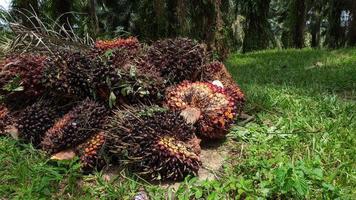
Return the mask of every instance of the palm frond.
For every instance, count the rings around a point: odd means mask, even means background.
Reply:
[[[36,13],[28,11],[12,10],[10,15],[9,11],[1,10],[0,13],[0,21],[3,25],[6,34],[0,34],[0,50],[5,53],[14,52],[22,53],[31,51],[34,52],[53,53],[53,51],[64,49],[69,50],[79,50],[86,51],[93,45],[94,41],[88,34],[83,37],[79,37],[75,32],[75,28],[72,26],[65,26],[58,23],[58,20],[44,19],[39,17]],[[20,16],[30,22],[30,27],[20,22],[19,17]]]

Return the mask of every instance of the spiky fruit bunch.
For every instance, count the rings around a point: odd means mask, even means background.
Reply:
[[[179,38],[175,39],[170,39],[162,40],[155,42],[152,46],[148,51],[148,57],[150,61],[160,72],[166,79],[173,83],[178,83],[184,80],[194,80],[198,74],[201,70],[204,63],[207,58],[205,48],[201,45],[189,39],[183,38]]]
[[[138,69],[134,66],[130,66],[132,67],[128,70],[124,69],[121,74],[121,80],[113,84],[112,88],[115,95],[121,97],[123,101],[131,104],[142,103],[156,103],[158,104],[162,102],[163,98],[163,93],[165,86],[165,84],[162,78],[156,74],[150,71],[144,72]]]
[[[126,102],[130,103],[145,102],[143,103],[151,102],[158,103],[162,101],[163,94],[162,93],[165,87],[165,83],[157,69],[148,61],[146,52],[142,48],[132,49],[124,47],[120,47],[113,50],[109,53],[107,63],[112,63],[115,69],[119,71],[120,77],[120,81],[111,81],[111,85],[112,91],[117,96],[121,96]]]
[[[141,51],[141,46],[137,38],[131,37],[126,39],[120,38],[119,38],[112,40],[100,40],[96,42],[95,47],[90,54],[94,57],[98,57],[98,56],[106,60],[120,69],[125,65],[135,60],[139,55]]]
[[[109,129],[108,138],[108,150],[113,156],[125,161],[129,168],[148,179],[153,180],[181,180],[188,175],[196,175],[201,165],[199,154],[190,142],[196,138],[194,132],[194,127],[186,123],[184,119],[177,113],[168,111],[145,112],[134,110],[122,110],[116,112]]]
[[[58,53],[47,60],[47,64],[43,81],[46,87],[58,93],[77,96],[82,97],[87,97],[92,95],[99,90],[105,88],[107,85],[107,81],[116,82],[119,77],[116,70],[111,66],[105,64],[98,59],[93,59],[79,52],[62,52]]]
[[[178,85],[168,89],[166,95],[166,103],[169,108],[175,111],[181,111],[186,116],[193,112],[193,115],[196,115],[196,120],[189,120],[189,122],[196,123],[199,134],[205,138],[221,138],[225,136],[229,127],[234,121],[236,114],[236,106],[232,97],[228,95],[224,89],[207,82],[193,82],[185,81]]]
[[[46,131],[53,126],[55,120],[58,116],[56,110],[52,105],[53,102],[43,100],[45,101],[40,101],[24,109],[19,115],[17,126],[20,134],[20,138],[21,138],[27,142],[31,143],[37,147],[41,142]]]
[[[100,50],[105,51],[109,49],[121,48],[130,49],[135,49],[139,48],[140,44],[137,38],[133,37],[130,37],[126,39],[124,38],[117,38],[113,40],[100,40],[96,41],[95,46],[95,48]]]
[[[43,71],[45,64],[46,57],[45,56],[30,54],[22,54],[20,55],[12,55],[6,58],[2,63],[0,67],[0,92],[7,95],[12,92],[15,92],[17,96],[21,95],[20,96],[25,98],[36,97],[42,94],[43,90],[43,86],[41,82]]]
[[[118,63],[115,63],[115,66],[120,69],[122,78],[122,83],[114,88],[122,88],[121,85],[129,85],[132,89],[133,93],[127,96],[130,102],[134,103],[139,101],[143,102],[160,103],[164,94],[162,92],[166,88],[166,83],[157,69],[149,62],[146,54],[142,53],[135,56],[125,61],[122,65],[118,65]]]
[[[146,152],[151,154],[149,159],[146,160],[145,167],[142,171],[147,171],[152,173],[150,178],[154,179],[167,180],[181,180],[188,175],[197,176],[198,171],[201,165],[201,163],[199,155],[195,153],[193,149],[186,143],[169,136],[165,136],[158,138],[151,143],[151,152]]]
[[[91,137],[84,143],[78,146],[76,149],[80,158],[82,169],[87,172],[91,171],[95,168],[101,168],[105,163],[102,156],[103,152],[103,147],[105,143],[105,136],[104,132],[99,132]]]
[[[8,108],[4,105],[0,104],[0,135],[1,135],[5,134],[6,128],[11,123],[11,119],[10,114]]]
[[[242,108],[245,101],[245,96],[228,71],[223,63],[215,61],[204,66],[203,72],[202,75],[202,79],[205,81],[211,81],[218,80],[222,82],[227,93],[228,93],[234,98],[235,102],[239,109],[240,112]]]
[[[90,100],[85,100],[71,110],[71,111],[55,122],[54,126],[47,131],[41,144],[43,149],[50,153],[55,153],[61,150],[76,146],[87,140],[90,137],[98,131],[96,130],[101,128],[103,124],[107,113],[105,108],[97,103]]]

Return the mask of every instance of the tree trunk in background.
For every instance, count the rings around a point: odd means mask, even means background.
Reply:
[[[92,31],[94,37],[96,37],[98,35],[99,31],[99,25],[98,18],[96,13],[97,1],[95,0],[89,0],[89,11],[88,15],[89,14],[91,26],[93,30]]]
[[[177,16],[178,12],[177,10],[178,6],[178,1],[176,0],[167,0],[167,19],[168,31],[168,35],[169,37],[173,37],[177,36],[177,34],[179,27],[179,21]]]
[[[228,47],[228,51],[230,52],[232,50],[236,50],[238,49],[234,47],[237,46],[236,42],[236,38],[234,38],[233,23],[235,22],[236,18],[236,13],[234,8],[233,10],[233,2],[232,2],[229,0],[222,0],[221,3],[220,11],[222,15],[223,24],[224,40],[224,45]]]
[[[314,4],[312,9],[311,24],[311,34],[312,38],[311,43],[311,47],[315,48],[319,47],[320,43],[320,32],[321,18],[321,14],[322,6],[320,2],[319,1],[315,3]]]
[[[153,0],[153,4],[155,17],[155,26],[157,39],[163,37],[165,37],[167,34],[167,23],[166,21],[167,19],[165,11],[165,0]],[[168,35],[170,32],[170,24],[168,24],[169,28],[168,29]],[[172,26],[174,26],[173,24]]]
[[[225,32],[224,27],[224,22],[222,10],[223,4],[222,0],[215,0],[215,10],[216,16],[215,29],[215,36],[214,49],[217,53],[219,57],[220,60],[222,60],[226,59],[229,53],[229,45],[227,44]],[[228,13],[228,9],[224,11]]]
[[[296,48],[303,48],[304,46],[304,38],[305,20],[305,0],[296,0],[295,5],[296,18],[295,19],[296,21],[294,30],[292,33],[293,42],[293,46]]]
[[[341,21],[340,18],[342,10],[342,4],[343,2],[339,0],[330,0],[329,2],[330,6],[329,4],[330,9],[328,19],[329,25],[327,39],[328,43],[328,47],[332,48],[336,48],[341,46],[342,42],[343,32],[341,25]]]
[[[289,5],[287,16],[286,23],[287,30],[283,32],[282,37],[283,46],[286,48],[303,48],[304,46],[304,35],[306,19],[306,4],[305,0],[290,0]]]
[[[243,43],[243,52],[247,52],[256,50],[265,49],[269,46],[269,37],[268,33],[269,29],[268,17],[270,2],[270,0],[261,0],[257,3],[251,0],[245,2],[243,7],[243,13],[246,19],[245,36]]]
[[[320,25],[321,19],[320,21],[320,16],[316,16],[315,21],[312,28],[311,33],[312,38],[311,43],[311,47],[315,48],[319,47],[320,41]]]
[[[156,2],[157,1],[148,0],[144,0],[146,1],[141,1],[137,3],[137,8],[136,12],[138,16],[136,21],[135,22],[135,27],[134,34],[140,36],[140,39],[145,40],[154,40],[158,39],[157,32],[158,34],[157,25],[156,27],[157,8],[155,8]]]
[[[215,10],[215,0],[195,0],[190,3],[191,8],[190,10],[192,27],[191,28],[191,36],[196,39],[201,40],[207,43],[209,49],[212,45],[213,45],[215,33],[215,19],[216,15]]]
[[[179,22],[179,35],[184,36],[188,36],[189,34],[189,26],[188,11],[189,13],[188,6],[188,1],[190,0],[177,0],[177,18]]]
[[[352,46],[356,46],[356,0],[353,0],[351,4],[351,14],[352,20],[350,25],[349,40],[349,45]]]

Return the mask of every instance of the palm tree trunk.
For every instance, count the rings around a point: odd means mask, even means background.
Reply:
[[[356,1],[354,0],[353,0],[351,4],[351,15],[352,19],[350,24],[349,41],[349,45],[352,46],[356,46]]]
[[[339,0],[330,0],[330,6],[329,4],[330,10],[328,18],[329,25],[328,30],[328,37],[327,42],[328,40],[328,46],[331,48],[336,48],[341,46],[342,41],[343,29],[342,31],[340,16],[342,11],[341,7],[343,2],[342,2]]]
[[[295,24],[294,29],[292,33],[293,46],[296,48],[303,48],[304,46],[304,38],[305,20],[305,11],[306,9],[305,0],[297,0],[295,1],[295,5],[294,7],[296,15],[294,16],[295,18]]]
[[[320,34],[321,16],[321,10],[322,8],[321,3],[315,3],[318,5],[314,5],[314,7],[312,11],[311,24],[311,34],[312,38],[311,43],[311,47],[315,48],[319,47],[320,41]]]
[[[99,33],[99,25],[98,18],[96,13],[97,1],[95,0],[91,0],[87,3],[89,3],[89,14],[92,30],[93,28],[92,32],[94,37]]]
[[[245,14],[246,22],[246,27],[244,28],[245,36],[243,41],[243,45],[242,49],[244,53],[247,52],[256,50],[265,49],[268,47],[269,43],[268,28],[269,30],[268,16],[270,5],[270,0],[260,0],[260,2],[256,4],[250,0],[244,7],[243,12]],[[254,8],[255,4],[258,7]]]

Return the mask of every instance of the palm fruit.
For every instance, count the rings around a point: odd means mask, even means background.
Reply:
[[[57,53],[49,58],[46,63],[46,67],[43,82],[47,89],[56,93],[64,94],[70,96],[86,96],[90,92],[88,80],[89,78],[87,71],[87,67],[90,66],[89,62],[84,61],[83,57],[79,54],[74,54],[70,52],[61,52]]]
[[[0,71],[0,94],[6,95],[8,99],[9,98],[14,97],[11,99],[18,100],[27,100],[28,98],[32,98],[37,97],[43,93],[43,86],[41,82],[43,71],[45,64],[46,57],[45,56],[30,54],[22,54],[20,55],[14,55],[8,56],[5,60],[1,62]]]
[[[184,80],[195,80],[197,76],[200,72],[204,63],[207,58],[206,52],[205,48],[201,45],[189,39],[183,38],[179,38],[175,39],[167,39],[158,41],[154,43],[148,51],[148,58],[151,63],[158,69],[163,77],[172,83],[178,83]]]
[[[114,157],[119,158],[131,170],[141,175],[145,178],[151,180],[181,180],[188,175],[196,175],[201,165],[199,154],[194,147],[189,142],[196,139],[194,127],[186,123],[182,117],[177,113],[169,111],[158,110],[154,111],[147,109],[143,111],[133,109],[116,111],[115,116],[111,119],[111,123],[109,127],[107,145],[108,152]]]
[[[126,99],[131,103],[143,102],[144,104],[151,103],[160,103],[163,99],[164,91],[166,84],[164,80],[159,72],[149,61],[147,56],[144,51],[138,53],[130,58],[130,56],[125,56],[126,60],[121,59],[121,63],[116,60],[113,65],[120,70],[121,74],[121,81],[114,86],[115,90],[114,89],[115,94],[122,94],[126,95]],[[125,94],[125,91],[129,92],[129,94]],[[120,52],[125,52],[123,51],[117,51]],[[117,55],[114,56],[117,57]]]
[[[222,88],[207,82],[193,82],[185,81],[180,84],[167,89],[166,96],[166,105],[171,109],[175,111],[181,111],[181,114],[185,117],[188,122],[196,124],[200,136],[207,139],[222,138],[226,135],[230,126],[234,121],[237,110],[233,98]],[[193,116],[193,120],[185,116]]]
[[[112,86],[114,94],[117,96],[121,96],[126,103],[133,104],[139,103],[150,104],[155,103],[159,104],[163,99],[163,93],[165,86],[163,79],[152,71],[148,71],[144,72],[138,69],[134,65],[130,65],[130,69],[126,70],[126,69],[122,70],[121,77],[121,81],[117,82]]]
[[[77,153],[80,157],[81,166],[84,172],[89,172],[96,168],[100,168],[104,166],[105,163],[103,157],[103,147],[105,143],[105,136],[104,132],[99,132],[91,137],[85,142],[77,147],[76,149]]]
[[[132,49],[137,49],[140,45],[138,39],[134,37],[130,37],[126,39],[122,38],[117,38],[113,40],[99,40],[95,42],[95,48],[101,50],[105,51],[111,49],[119,48]]]
[[[136,38],[120,39],[121,38],[110,41],[97,41],[94,51],[100,50],[101,52],[105,50],[105,54],[101,53],[101,57],[109,65],[113,66],[112,72],[116,72],[117,77],[115,81],[110,81],[108,90],[100,90],[100,96],[104,96],[108,100],[111,91],[117,97],[119,101],[123,101],[127,103],[160,103],[163,99],[163,92],[165,87],[165,83],[156,67],[150,63],[145,49],[140,47],[141,46]],[[96,56],[100,55],[98,52],[93,54]],[[113,76],[110,76],[112,80]]]
[[[0,135],[4,135],[6,131],[7,127],[7,126],[11,124],[11,120],[10,113],[8,109],[5,105],[0,104]]]
[[[104,59],[106,59],[108,63],[114,65],[116,69],[124,72],[128,72],[132,66],[136,68],[137,72],[153,74],[160,76],[159,72],[154,65],[150,63],[147,54],[147,48],[141,48],[141,46],[136,38],[130,38],[128,39],[118,39],[118,45],[112,45],[106,53]],[[112,42],[115,44],[116,39]],[[106,49],[105,47],[100,49]]]
[[[229,93],[234,99],[236,104],[239,109],[240,113],[241,112],[243,105],[245,101],[245,96],[228,71],[223,63],[215,61],[204,66],[202,73],[202,79],[205,81],[211,81],[218,80],[222,82],[227,93]]]
[[[71,96],[84,97],[88,97],[92,96],[101,89],[106,89],[107,85],[107,81],[116,82],[119,77],[116,71],[111,66],[104,63],[99,59],[94,59],[90,57],[79,52],[62,52],[58,53],[47,60],[47,64],[43,81],[46,87],[56,93],[65,94]]]
[[[55,122],[55,124],[46,132],[43,140],[41,144],[43,149],[49,153],[52,154],[64,149],[70,148],[80,144],[85,141],[94,134],[101,128],[104,122],[106,114],[106,109],[102,106],[97,103],[90,100],[85,100],[75,107],[61,118]]]
[[[122,38],[118,38],[113,40],[98,40],[95,44],[94,48],[90,54],[94,57],[98,57],[99,56],[103,58],[108,60],[109,62],[110,63],[120,68],[125,65],[132,61],[137,57],[138,57],[141,49],[141,46],[137,38],[133,37],[130,37],[126,39]]]
[[[41,142],[46,131],[53,126],[55,120],[58,116],[56,109],[52,105],[53,102],[49,101],[40,101],[24,109],[19,115],[17,124],[17,128],[20,134],[20,138],[21,138],[27,142],[32,143],[37,148]]]
[[[70,96],[82,98],[89,97],[98,97],[106,101],[110,98],[111,92],[117,97],[123,97],[118,99],[131,103],[151,101],[156,102],[164,95],[160,93],[163,89],[164,84],[160,77],[152,72],[151,70],[137,70],[137,66],[147,66],[146,62],[142,60],[136,60],[131,62],[129,69],[117,68],[116,66],[105,63],[98,59],[94,59],[78,52],[76,53],[65,52],[52,57],[48,60],[44,77],[44,83],[47,88],[53,92]]]

